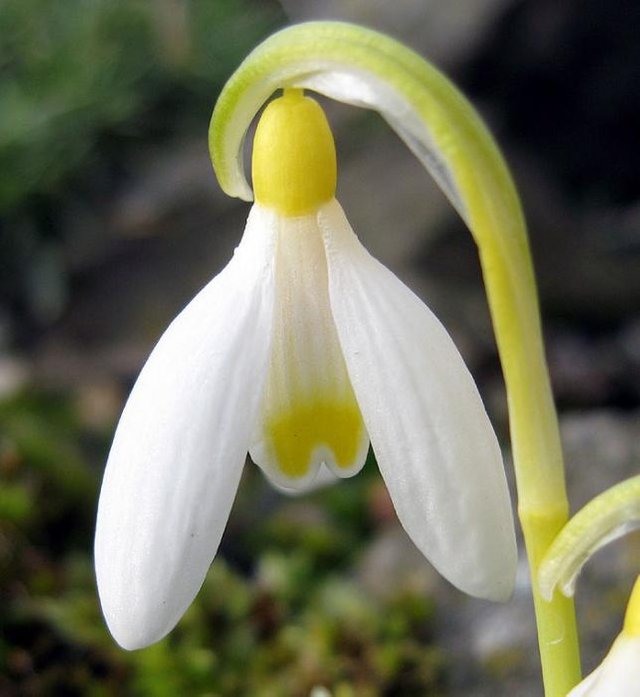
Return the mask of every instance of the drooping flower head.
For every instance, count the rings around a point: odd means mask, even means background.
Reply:
[[[423,302],[363,248],[335,199],[336,157],[332,135],[321,107],[296,84],[315,80],[284,78],[257,49],[254,58],[269,77],[269,87],[286,89],[264,109],[255,134],[252,168],[255,199],[242,240],[229,264],[183,310],[164,333],[141,372],[123,412],[108,460],[99,505],[95,546],[96,568],[101,604],[111,632],[124,648],[137,648],[159,640],[171,630],[196,595],[214,557],[234,499],[247,453],[276,486],[297,492],[311,487],[317,479],[352,477],[363,466],[370,443],[402,525],[422,552],[450,582],[474,596],[506,600],[513,586],[516,552],[510,503],[498,443],[474,383],[449,335]],[[227,191],[232,180],[249,196],[227,159],[242,142],[244,131],[233,110],[240,105],[249,114],[266,85],[243,84],[236,76],[222,94],[212,121],[214,167]],[[448,195],[462,200],[444,168],[438,176],[449,185]],[[349,87],[343,76],[334,76],[337,93]],[[397,114],[398,123],[410,130],[416,123]],[[383,83],[372,81],[367,88],[385,94]]]

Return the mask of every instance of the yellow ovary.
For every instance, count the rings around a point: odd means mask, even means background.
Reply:
[[[317,102],[303,95],[302,89],[287,89],[282,97],[271,102],[262,114],[255,134],[252,161],[252,174],[255,202],[274,209],[284,216],[296,216],[310,213],[333,198],[336,188],[336,158],[334,141],[326,117]]]

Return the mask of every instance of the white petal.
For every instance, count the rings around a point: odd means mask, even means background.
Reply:
[[[115,639],[126,649],[140,648],[160,639],[174,626],[198,592],[218,546],[236,492],[263,389],[272,325],[274,236],[273,217],[253,207],[242,242],[228,266],[199,293],[166,330],[145,365],[131,393],[118,426],[106,468],[99,504],[95,545],[95,561],[100,600],[109,627]]]
[[[339,205],[334,200],[318,213],[327,252],[331,305],[347,367],[379,466],[400,520],[416,545],[443,575],[460,589],[479,597],[506,599],[513,589],[516,566],[516,548],[511,508],[499,446],[475,385],[449,335],[427,307],[387,269],[369,255],[354,235]]]
[[[273,334],[269,370],[260,414],[250,451],[251,457],[280,488],[307,490],[312,487],[319,467],[323,464],[337,477],[349,477],[361,469],[366,459],[369,441],[347,372],[330,307],[326,259],[316,213],[297,217],[280,217],[278,222]]]
[[[601,665],[569,693],[568,697],[640,697],[640,637],[628,637],[622,634],[616,640]]]

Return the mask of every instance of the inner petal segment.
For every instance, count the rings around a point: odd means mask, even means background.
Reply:
[[[338,477],[351,476],[361,469],[366,458],[369,440],[347,372],[330,309],[326,258],[315,214],[280,218],[276,257],[276,294],[271,356],[261,414],[250,452],[252,458],[272,480],[288,488],[302,487],[314,478],[322,462]]]

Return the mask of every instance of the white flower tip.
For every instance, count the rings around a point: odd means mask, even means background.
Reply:
[[[487,554],[486,548],[483,556],[477,562],[477,574],[468,573],[462,578],[451,579],[459,589],[474,597],[500,603],[508,602],[512,598],[515,586],[517,566],[517,546],[514,537],[510,540],[506,534],[500,545],[496,549],[497,554]]]
[[[495,580],[492,586],[488,588],[485,597],[488,600],[495,602],[505,603],[511,600],[515,586],[515,568],[513,572],[508,571],[506,575]]]
[[[180,593],[169,594],[161,588],[162,584],[158,584],[159,576],[154,579],[149,579],[146,584],[135,578],[124,569],[120,573],[116,572],[114,565],[106,566],[100,562],[105,558],[96,549],[96,566],[98,593],[103,614],[112,637],[122,648],[130,651],[147,647],[163,638],[175,625],[185,610]]]
[[[142,608],[111,607],[101,598],[103,613],[110,633],[119,646],[126,650],[131,651],[147,647],[163,638],[173,627],[175,623],[167,623],[165,614],[160,611],[156,613],[146,611]]]
[[[157,632],[150,632],[148,627],[128,621],[124,622],[117,622],[107,619],[107,625],[113,638],[120,647],[128,651],[132,651],[145,648],[165,637],[167,631],[158,635]]]

